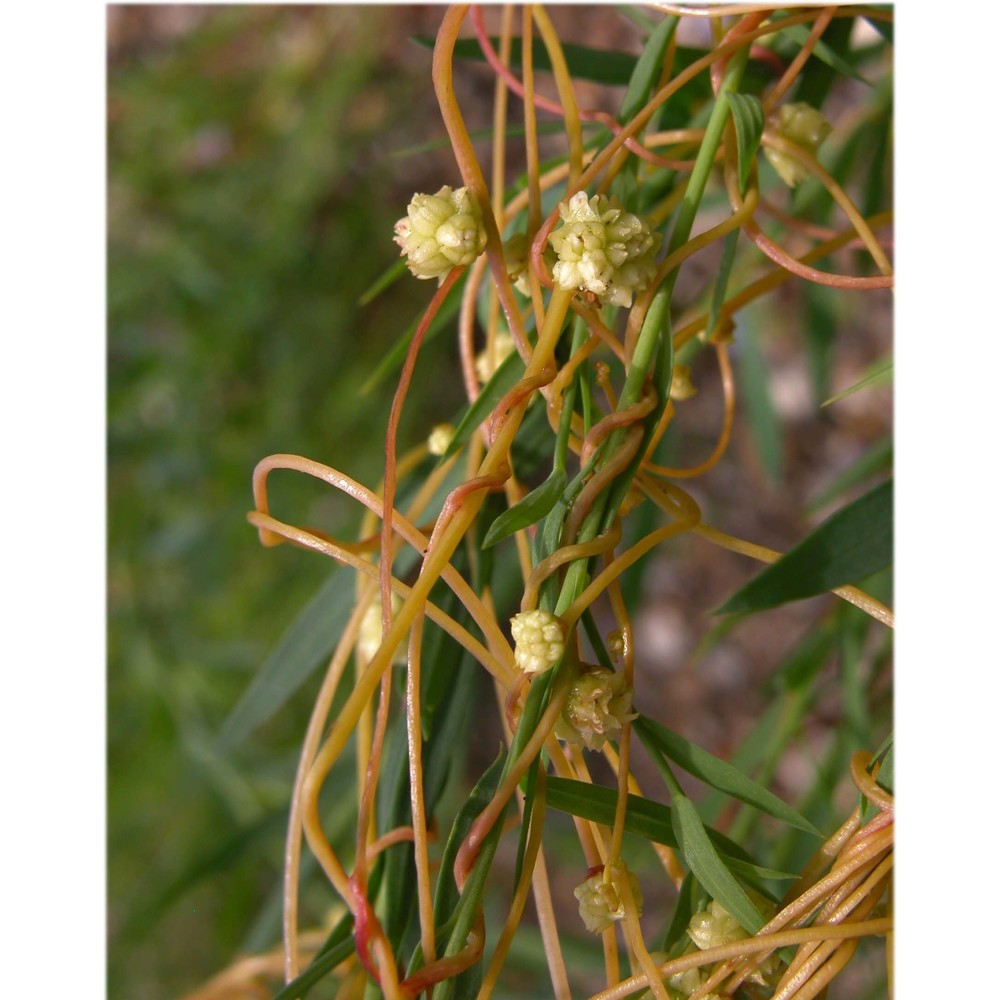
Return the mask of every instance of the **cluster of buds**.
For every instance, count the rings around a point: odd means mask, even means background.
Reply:
[[[669,988],[684,997],[690,997],[705,981],[708,977],[708,971],[698,968],[692,968],[680,973],[676,973],[669,978],[668,982]],[[703,995],[702,1000],[720,1000],[719,994],[714,991]]]
[[[435,195],[415,194],[407,207],[407,216],[395,224],[395,241],[401,248],[401,254],[407,257],[407,266],[416,277],[423,279],[438,278],[439,284],[453,268],[470,264],[483,252],[486,244],[486,233],[480,208],[474,196],[464,187],[453,190],[448,186],[443,186]]]
[[[552,613],[541,609],[520,612],[511,619],[511,630],[515,644],[514,655],[517,666],[526,674],[535,674],[547,671],[561,660],[565,651],[565,631],[562,621]]]
[[[552,233],[549,240],[558,257],[552,273],[555,284],[562,289],[590,292],[603,302],[619,306],[630,306],[635,292],[645,288],[656,272],[655,255],[662,237],[651,231],[647,222],[635,214],[626,211],[614,200],[603,194],[589,197],[581,190],[558,207],[564,225]]]
[[[723,906],[713,899],[706,910],[694,914],[689,923],[687,932],[693,943],[702,951],[747,938],[747,932],[729,913]]]
[[[573,890],[578,901],[580,914],[588,931],[599,934],[616,922],[625,919],[625,906],[621,886],[626,879],[638,916],[642,910],[642,896],[636,876],[628,870],[624,862],[620,860],[608,866],[609,879],[605,877],[605,869],[601,867]]]
[[[689,923],[687,930],[688,935],[699,950],[705,950],[744,939],[748,936],[747,932],[718,901],[712,900],[707,909],[694,914]],[[750,977],[751,981],[761,985],[766,985],[778,967],[778,959],[772,955],[758,967]],[[770,905],[758,897],[758,901],[765,904],[764,909],[771,909]]]
[[[630,711],[632,706],[632,691],[626,684],[624,674],[598,666],[590,668],[575,681],[568,696],[566,704],[555,728],[555,735],[560,739],[583,746],[591,750],[600,750],[608,739],[615,739],[626,721],[635,718],[636,714]]]
[[[832,126],[820,112],[805,103],[799,102],[782,105],[769,121],[769,128],[778,136],[815,155],[820,145],[832,130]],[[764,155],[785,183],[793,188],[809,174],[806,168],[790,155],[770,147],[764,147]]]

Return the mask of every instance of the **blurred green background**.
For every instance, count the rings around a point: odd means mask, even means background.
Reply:
[[[432,29],[440,14],[432,8],[315,7],[109,7],[108,162],[109,299],[108,374],[109,599],[108,762],[109,996],[154,998],[179,996],[222,967],[239,947],[269,947],[278,937],[272,894],[280,875],[284,816],[309,694],[246,745],[224,755],[215,748],[219,728],[282,631],[329,570],[324,561],[287,548],[264,550],[246,521],[254,463],[272,452],[295,452],[325,461],[374,486],[380,476],[390,385],[358,399],[356,389],[434,291],[429,283],[401,282],[369,308],[358,307],[358,296],[397,258],[391,226],[424,177],[451,170],[434,155],[399,160],[386,155],[443,131],[415,83],[429,74],[430,53],[407,40],[408,33]],[[358,515],[322,488],[289,477],[276,483],[279,513],[335,531],[351,530]],[[439,386],[429,393],[419,377],[409,404],[429,422],[452,415],[461,390]],[[430,346],[427,364],[454,349],[449,337]]]

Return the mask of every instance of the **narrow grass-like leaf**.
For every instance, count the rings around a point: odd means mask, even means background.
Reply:
[[[536,523],[546,516],[553,508],[567,485],[567,475],[563,470],[555,469],[544,482],[503,513],[492,524],[483,541],[483,547],[488,548],[517,531]]]
[[[670,14],[653,30],[639,58],[636,62],[619,114],[618,120],[623,124],[629,122],[647,102],[658,81],[663,63],[663,56],[680,18]]]
[[[640,6],[632,4],[626,4],[619,7],[619,13],[637,26],[644,32],[648,34],[654,30],[656,26],[656,22],[648,17]]]
[[[735,253],[741,231],[737,229],[727,235],[724,242],[722,258],[719,266],[719,270],[713,290],[708,323],[705,330],[709,336],[714,333],[726,295],[726,291],[730,275],[735,258]]]
[[[530,768],[523,783],[524,801],[520,825],[518,846],[511,888],[513,894],[520,879],[524,861],[525,854],[539,781],[545,782],[545,774],[537,763],[535,767]]]
[[[525,365],[515,350],[506,358],[483,388],[480,394],[467,410],[456,428],[455,433],[442,461],[461,450],[474,432],[487,418],[502,398],[517,382],[523,376]]]
[[[697,888],[697,881],[690,872],[685,877],[680,888],[674,910],[664,935],[661,950],[669,952],[680,942],[686,938],[687,930],[691,918],[696,911],[693,906]],[[675,957],[672,953],[669,957]]]
[[[728,600],[716,613],[729,613],[759,611],[785,603],[818,595],[835,588],[864,578],[890,565],[892,560],[893,516],[893,485],[890,479],[833,515],[803,541],[755,577]]]
[[[825,400],[822,405],[826,407],[847,397],[863,389],[886,382],[891,380],[893,375],[893,361],[880,360],[876,362],[860,380],[848,388]]]
[[[713,845],[693,803],[685,796],[674,793],[673,798],[673,818],[675,834],[682,854],[693,874],[715,900],[720,903],[743,928],[753,935],[764,925],[764,919],[724,862]]]
[[[353,917],[348,913],[342,920],[347,921],[348,936],[318,956],[310,966],[294,980],[276,994],[272,1000],[298,1000],[306,995],[309,990],[329,974],[337,966],[353,954],[355,950],[355,943],[350,933],[353,923]]]
[[[748,180],[759,146],[765,122],[763,106],[759,98],[754,95],[742,93],[726,92],[725,96],[730,106],[736,135],[738,172],[741,192],[745,193]]]
[[[894,777],[894,734],[890,733],[884,742],[873,755],[867,770],[871,774],[876,763],[880,763],[876,784],[893,795]],[[877,807],[873,805],[870,799],[862,795],[860,804],[862,821],[865,822],[877,812]]]
[[[832,87],[841,76],[829,63],[815,55],[808,59],[796,83],[792,99],[797,102],[804,102],[818,109],[822,108]],[[823,34],[822,42],[825,50],[833,51],[839,58],[845,58],[850,51],[850,44],[854,20],[850,18],[835,18],[827,27]]]
[[[501,747],[498,756],[482,775],[459,810],[456,816],[442,854],[433,907],[435,924],[440,925],[448,919],[459,897],[453,874],[454,862],[463,840],[467,834],[476,816],[483,811],[492,799],[498,785],[506,756],[506,751]]]
[[[571,779],[548,777],[546,789],[546,805],[555,809],[609,826],[614,824],[617,790]],[[679,845],[673,822],[673,811],[670,807],[647,798],[630,794],[627,798],[625,826],[626,831],[639,837],[677,849]],[[707,828],[707,835],[731,869],[763,891],[767,891],[762,880],[770,879],[783,880],[796,878],[793,873],[758,866],[741,847],[717,831]]]
[[[423,311],[415,318],[404,333],[388,349],[372,373],[358,391],[360,395],[367,395],[388,376],[402,367],[410,344],[423,315]],[[447,294],[436,315],[429,325],[424,338],[425,344],[443,330],[448,323],[456,316],[460,307],[464,286],[464,278],[456,283]]]
[[[892,794],[894,790],[894,743],[890,738],[890,743],[882,758],[882,763],[876,780],[878,785]]]
[[[347,574],[338,567],[327,579],[285,632],[257,675],[223,724],[218,739],[218,751],[225,754],[242,742],[260,725],[275,714],[318,668],[324,656],[329,654],[343,630],[354,601],[354,591]]]
[[[813,50],[813,56],[826,64],[840,74],[862,82],[868,86],[873,84],[859,73],[856,68],[843,58],[821,39],[816,44]],[[809,27],[803,24],[797,24],[781,29],[781,32],[800,45],[804,45],[808,40],[810,32]]]
[[[358,305],[363,307],[371,303],[378,295],[396,282],[407,270],[405,260],[399,259],[390,265],[372,284],[361,296],[358,301]]]
[[[646,716],[640,715],[633,725],[643,742],[651,744],[686,771],[713,787],[781,821],[817,836],[822,835],[807,819],[777,796],[748,777],[734,766],[692,743]]]
[[[276,994],[273,1000],[297,1000],[307,995],[308,991],[344,960],[354,953],[355,943],[352,934],[354,922],[353,915],[348,911],[337,923],[306,970]],[[369,898],[373,900],[377,895],[383,878],[384,866],[383,855],[376,859],[369,876]]]

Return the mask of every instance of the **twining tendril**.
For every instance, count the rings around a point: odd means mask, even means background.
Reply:
[[[741,417],[728,339],[740,309],[797,277],[841,289],[890,288],[893,270],[882,233],[892,214],[865,215],[813,154],[768,126],[760,140],[820,183],[849,222],[843,233],[785,210],[761,193],[770,182],[752,166],[744,185],[737,182],[738,155],[725,94],[737,90],[748,58],[764,58],[777,81],[762,93],[765,111],[775,111],[806,68],[832,22],[863,10],[827,6],[787,12],[771,4],[695,8],[661,5],[670,15],[709,17],[712,45],[677,72],[675,32],[649,85],[646,103],[626,122],[580,105],[567,53],[543,7],[522,9],[520,75],[512,70],[516,10],[504,7],[498,47],[488,37],[481,8],[471,7],[472,28],[494,77],[491,170],[480,164],[454,93],[454,52],[469,6],[446,9],[433,55],[434,89],[468,199],[459,214],[483,216],[485,254],[445,273],[410,343],[388,417],[382,487],[371,491],[332,467],[297,456],[271,455],[254,472],[255,510],[248,516],[264,545],[289,543],[333,559],[356,572],[355,604],[322,680],[302,748],[290,809],[284,896],[284,977],[295,979],[302,961],[298,890],[302,836],[353,918],[355,952],[343,988],[360,989],[366,977],[387,997],[403,1000],[446,993],[454,979],[483,959],[479,1000],[493,995],[533,891],[554,997],[569,1000],[570,986],[560,943],[562,905],[553,899],[543,852],[548,773],[584,784],[594,782],[584,747],[614,773],[614,815],[599,823],[573,816],[586,885],[597,894],[613,890],[615,926],[600,931],[607,987],[593,1000],[611,1000],[649,989],[658,1000],[670,1000],[670,976],[701,969],[693,998],[731,994],[770,967],[778,1000],[816,997],[845,966],[861,938],[889,934],[893,922],[879,911],[893,868],[894,805],[866,751],[852,756],[849,775],[873,816],[863,823],[860,808],[817,851],[773,917],[754,935],[663,961],[646,947],[639,886],[627,877],[629,796],[643,797],[633,772],[632,705],[642,666],[622,576],[642,557],[685,533],[766,563],[781,554],[703,523],[701,504],[675,481],[701,477],[725,459]],[[453,915],[438,913],[433,873],[438,822],[425,785],[425,624],[429,618],[487,674],[508,750],[494,792],[455,837],[436,884],[460,895]],[[458,365],[467,400],[473,403],[507,351],[516,349],[526,368],[461,449],[425,475],[426,445],[397,456],[397,444],[423,338],[450,291],[462,281]],[[553,433],[552,483],[563,490],[536,520],[514,532],[522,612],[545,616],[559,641],[539,660],[530,644],[513,649],[508,632],[525,637],[493,607],[501,601],[478,576],[485,558],[476,541],[488,495],[512,508],[533,485],[513,449],[536,396]],[[269,510],[267,480],[274,470],[296,471],[331,486],[365,511],[358,538],[348,541],[280,521]],[[688,420],[675,421],[690,360],[676,355],[708,345],[716,355],[721,403],[703,436],[716,442],[707,456],[689,467],[658,464],[653,457],[668,426],[682,434]],[[407,966],[367,876],[377,857],[402,843],[409,844],[420,947]],[[569,263],[582,274],[603,253],[612,274],[629,257],[625,239],[584,244],[631,197],[641,203],[649,259],[640,280],[613,290],[604,278],[567,279]],[[357,745],[357,823],[352,871],[342,862],[321,817],[318,799],[350,742]],[[691,306],[676,326],[675,289],[688,280],[687,260],[740,230],[753,242],[732,272],[740,290],[714,298],[714,285],[686,289]],[[484,885],[496,840],[520,826],[519,870],[492,953],[486,956]],[[386,737],[397,718],[405,727],[409,817],[378,836]],[[712,82],[708,117],[654,133],[657,113],[702,73]],[[596,729],[579,722],[581,678],[615,692],[614,725]],[[557,116],[565,135],[565,161],[542,171],[536,110]],[[857,276],[817,270],[813,265],[845,246],[863,248],[880,274]],[[506,190],[517,151],[508,148],[508,94],[524,99],[524,179]],[[664,883],[678,889],[684,880],[685,853],[655,844]],[[891,627],[892,611],[855,587],[833,591]],[[758,47],[794,27],[806,37],[791,59]],[[645,496],[646,510],[665,521],[629,535],[623,525]],[[546,56],[559,101],[539,95],[537,58]],[[581,217],[575,230],[552,235],[575,194]],[[395,560],[407,545],[420,556],[417,570],[401,579]],[[461,621],[430,596],[439,582],[463,608]],[[604,648],[594,622],[610,608],[616,630]],[[368,612],[381,618],[380,638],[360,640]],[[550,246],[577,239],[556,267],[554,288]],[[706,192],[722,194],[721,211],[701,212]],[[402,701],[392,670],[406,652]],[[404,513],[396,501],[411,482],[416,496]],[[820,242],[807,252],[788,252],[803,236]],[[594,226],[583,225],[583,206],[596,206]],[[602,661],[599,668],[582,660],[590,646]],[[464,548],[469,577],[452,560]],[[432,206],[434,196],[419,196],[414,205]],[[657,189],[663,170],[677,175]],[[355,674],[343,685],[353,652]],[[427,509],[447,489],[438,511]]]

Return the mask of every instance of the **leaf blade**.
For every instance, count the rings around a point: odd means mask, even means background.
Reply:
[[[222,725],[217,740],[217,751],[223,754],[232,750],[279,710],[319,667],[323,657],[332,650],[346,623],[353,600],[353,588],[345,582],[345,573],[338,567],[328,578],[283,634],[259,671]]]
[[[892,563],[892,534],[893,484],[888,480],[834,514],[795,547],[752,579],[725,602],[715,613],[722,614],[765,610],[792,601],[812,597],[871,575]]]
[[[514,505],[503,512],[493,523],[487,532],[482,544],[483,548],[488,548],[517,531],[536,523],[548,515],[559,499],[567,484],[567,476],[564,470],[554,469],[546,480]]]
[[[770,791],[751,779],[732,764],[715,756],[644,715],[640,715],[633,725],[644,742],[648,739],[667,757],[685,770],[710,786],[796,828],[821,838],[821,832],[796,810]]]
[[[673,799],[674,828],[681,852],[694,875],[711,896],[725,908],[749,933],[754,934],[764,925],[764,919],[723,861],[712,844],[694,805],[686,796],[674,794]]]
[[[762,102],[755,95],[733,92],[726,92],[725,96],[729,104],[734,124],[737,144],[737,164],[741,192],[745,193],[748,180],[763,133],[765,118]]]

